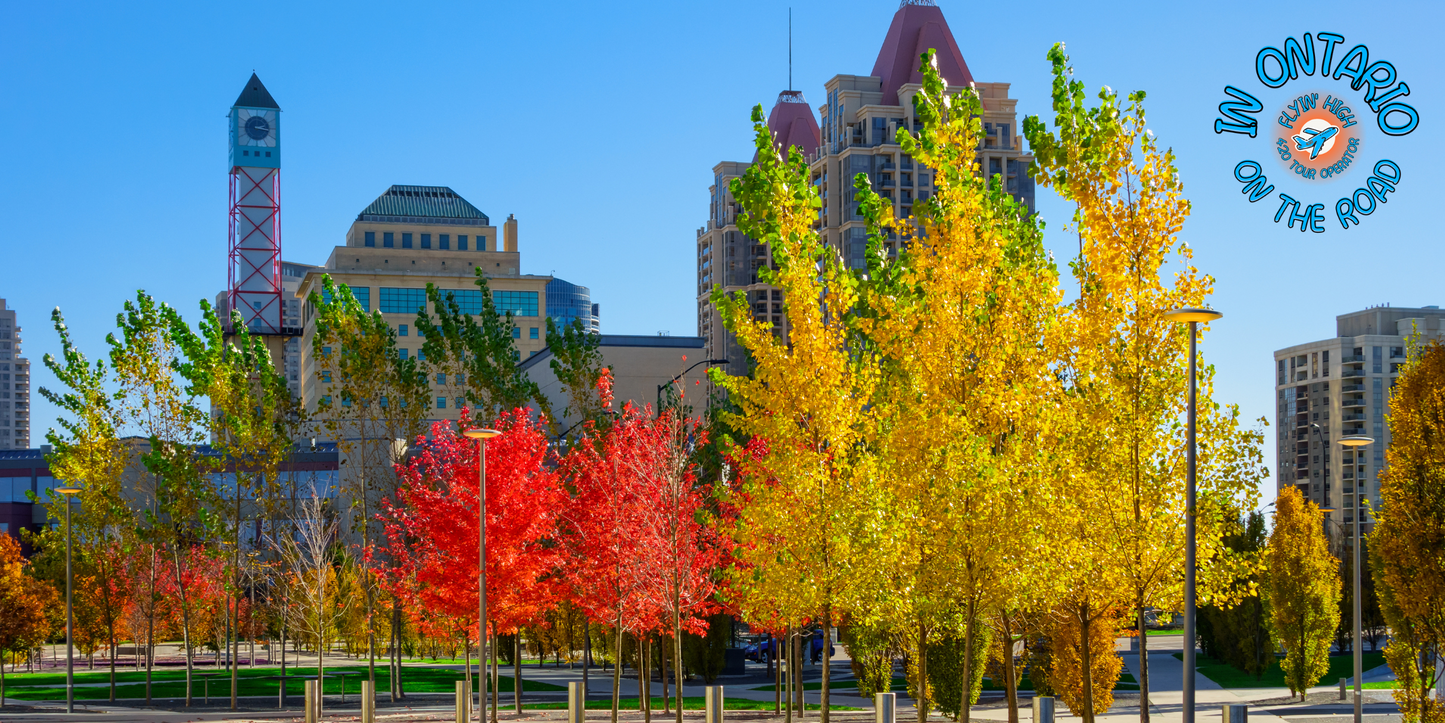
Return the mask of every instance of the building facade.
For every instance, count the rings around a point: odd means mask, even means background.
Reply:
[[[30,446],[30,362],[21,356],[21,329],[16,311],[8,308],[4,299],[0,297],[0,450],[25,449]]]
[[[489,217],[446,186],[392,186],[360,213],[346,234],[344,246],[336,246],[323,266],[306,268],[293,294],[300,304],[302,329],[298,361],[301,396],[308,410],[314,410],[322,392],[312,348],[316,319],[315,309],[305,301],[312,291],[321,292],[323,275],[330,275],[335,283],[347,285],[364,309],[380,312],[397,335],[398,353],[418,358],[425,338],[413,328],[419,308],[435,313],[424,294],[428,283],[451,293],[464,313],[480,313],[482,301],[474,279],[478,267],[486,276],[498,313],[513,313],[513,339],[521,362],[545,348],[546,288],[551,276],[522,275],[515,217],[509,217],[500,230],[491,224]],[[439,383],[432,420],[458,418],[454,387]]]
[[[664,388],[675,380],[681,384],[685,404],[691,405],[693,414],[698,415],[707,407],[707,401],[699,390],[706,377],[707,365],[700,353],[706,341],[699,337],[627,335],[599,335],[598,348],[604,366],[612,367],[613,387],[613,409],[619,411],[629,402],[638,407],[650,405],[656,410]],[[581,421],[579,414],[565,414],[570,404],[566,390],[551,367],[552,351],[545,348],[541,353],[523,361],[522,368],[543,394],[557,419],[557,433],[564,434]]]
[[[933,192],[933,171],[913,161],[895,141],[897,130],[922,128],[913,112],[912,97],[921,90],[920,54],[934,48],[940,73],[953,89],[973,84],[982,102],[983,137],[977,157],[982,173],[1000,177],[1007,191],[1033,212],[1035,186],[1025,171],[1032,158],[1022,147],[1014,99],[1009,98],[1009,83],[975,82],[940,8],[931,0],[901,0],[869,76],[836,75],[825,84],[826,102],[819,109],[820,124],[798,90],[781,93],[767,121],[779,148],[798,147],[804,154],[823,203],[815,227],[851,269],[866,269],[867,232],[852,185],[857,174],[867,174],[875,191],[893,203],[896,217],[911,217],[914,204],[926,200]],[[757,269],[771,264],[771,249],[736,230],[735,220],[741,209],[727,191],[727,182],[745,172],[750,163],[723,162],[714,167],[709,221],[697,233],[698,334],[706,340],[710,358],[728,358],[733,369],[746,369],[746,355],[731,334],[726,333],[710,297],[713,286],[721,286],[725,293],[746,292],[755,319],[773,323],[774,334],[787,335],[781,290],[758,283]],[[884,243],[886,253],[897,255],[897,239]]]
[[[561,279],[554,278],[546,285],[547,305],[547,315],[560,329],[580,320],[584,330],[600,335],[600,305],[591,301],[590,291],[588,287],[576,285]]]
[[[1327,517],[1341,524],[1351,537],[1358,509],[1362,529],[1367,535],[1373,526],[1366,502],[1379,503],[1379,474],[1383,469],[1391,436],[1385,418],[1388,408],[1388,396],[1404,363],[1409,338],[1418,332],[1423,339],[1440,338],[1445,327],[1445,312],[1437,306],[1410,308],[1381,306],[1338,316],[1336,337],[1280,349],[1274,353],[1277,417],[1277,490],[1296,485],[1305,498],[1328,510]],[[1338,444],[1341,436],[1370,436],[1375,442],[1364,447],[1346,448]],[[1332,535],[1341,530],[1330,524]]]

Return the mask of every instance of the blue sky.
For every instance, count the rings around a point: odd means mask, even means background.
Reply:
[[[283,241],[287,260],[322,264],[360,210],[392,183],[449,185],[499,222],[511,213],[519,219],[524,273],[554,274],[591,288],[608,333],[695,333],[693,241],[706,211],[712,165],[751,157],[747,116],[753,103],[769,107],[787,82],[787,4],[749,1],[692,3],[175,3],[25,3],[9,7],[0,34],[0,136],[8,140],[0,181],[0,207],[6,220],[0,293],[20,314],[37,387],[56,383],[37,361],[57,346],[46,315],[58,304],[86,352],[97,355],[122,303],[140,287],[189,313],[225,285],[227,179],[225,114],[254,68],[284,110]],[[1272,350],[1334,334],[1334,315],[1385,302],[1401,307],[1445,303],[1441,231],[1429,219],[1441,194],[1439,145],[1430,141],[1442,109],[1435,33],[1442,13],[1433,4],[1393,2],[1381,13],[1362,12],[1358,3],[1313,2],[1309,14],[1265,12],[1259,3],[1032,3],[1026,7],[939,0],[976,80],[1011,83],[1020,113],[1048,115],[1049,45],[1062,39],[1089,89],[1148,90],[1148,114],[1158,137],[1175,149],[1193,214],[1184,231],[1201,268],[1219,279],[1213,304],[1227,315],[1205,340],[1205,354],[1218,368],[1218,397],[1240,403],[1249,417],[1270,416]],[[1259,160],[1272,178],[1286,172],[1266,157],[1267,145],[1211,131],[1224,84],[1259,90],[1252,61],[1261,46],[1329,30],[1395,64],[1421,117],[1420,129],[1402,138],[1384,138],[1366,112],[1366,162],[1390,155],[1405,174],[1389,204],[1359,228],[1322,234],[1303,234],[1272,223],[1273,203],[1247,204],[1230,172],[1244,157]],[[793,4],[794,84],[816,108],[829,76],[869,73],[897,3],[893,0],[799,1]],[[1056,257],[1067,259],[1075,242],[1061,231],[1070,211],[1046,190],[1038,201]],[[33,443],[39,445],[56,412],[35,394]],[[1328,202],[1366,176],[1357,168],[1348,181],[1306,192]],[[1263,99],[1264,123],[1306,79]]]

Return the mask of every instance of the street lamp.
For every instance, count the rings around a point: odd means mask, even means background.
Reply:
[[[1221,318],[1222,314],[1209,308],[1180,308],[1164,312],[1162,316],[1169,321],[1189,323],[1189,334],[1187,436],[1186,531],[1184,594],[1183,723],[1194,723],[1196,662],[1195,658],[1196,624],[1196,423],[1197,403],[1196,352],[1198,323],[1206,323]]]
[[[707,359],[695,363],[673,378],[668,382],[664,384],[659,384],[657,388],[657,405],[656,410],[659,415],[661,412],[661,392],[669,385],[676,382],[684,377],[689,372],[696,367],[705,364],[710,365],[715,365],[719,364],[726,365],[730,363],[728,359]]]
[[[1353,504],[1354,516],[1352,553],[1353,577],[1353,658],[1355,695],[1354,704],[1354,723],[1362,723],[1362,655],[1361,557],[1362,535],[1360,526],[1361,522],[1361,479],[1355,479]],[[1339,438],[1341,445],[1350,448],[1362,447],[1374,442],[1373,438],[1361,435],[1350,435]]]
[[[502,435],[500,431],[486,428],[469,428],[463,432],[464,436],[478,440],[479,448],[479,575],[479,704],[478,708],[479,720],[485,720],[486,688],[486,665],[485,660],[487,637],[486,571],[485,566],[486,553],[485,516],[486,499],[485,480],[486,456],[486,440]]]
[[[71,503],[73,496],[81,491],[80,487],[70,486],[56,488],[57,492],[65,496],[66,510],[65,516],[66,536],[66,624],[67,658],[66,684],[67,696],[67,714],[74,713],[73,676],[73,618],[72,595],[73,582],[72,565],[72,548]]]

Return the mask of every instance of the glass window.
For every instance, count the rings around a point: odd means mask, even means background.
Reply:
[[[416,313],[424,309],[426,304],[426,295],[424,289],[381,287],[381,313]]]
[[[440,234],[439,238],[443,248],[446,248],[450,243],[450,234]],[[460,245],[458,248],[462,248]]]
[[[383,247],[390,248],[394,247],[394,234],[391,232],[383,232]]]
[[[443,386],[446,382],[446,377],[445,373],[437,373],[436,376],[436,383]]]
[[[465,384],[465,374],[455,374],[454,377],[454,384],[461,385]]]
[[[409,358],[409,350],[405,348],[399,348],[397,351],[399,359],[405,360]]]
[[[539,327],[530,327],[529,334],[529,339],[539,339]]]
[[[467,235],[458,235],[457,240],[457,246],[458,250],[468,250],[468,239]]]
[[[449,250],[450,248],[449,238],[444,234],[439,240],[439,248],[443,250]]]
[[[470,315],[476,315],[483,312],[483,298],[479,289],[456,289],[454,290],[441,290],[442,298],[454,301],[462,313]]]
[[[420,235],[420,247],[424,249],[431,249],[431,234],[424,233]]]
[[[407,324],[398,324],[398,336],[408,336],[409,330]]]
[[[477,246],[476,250],[481,251],[487,251],[486,247],[487,237],[484,235],[478,235],[476,239],[477,241]]]
[[[385,408],[389,406],[388,400],[386,396],[380,396],[379,399],[379,407]]]
[[[330,405],[331,401],[330,395],[324,395],[320,398],[323,405]]]
[[[417,357],[418,361],[425,361],[425,357],[424,350],[419,349],[417,352]]]
[[[464,405],[464,401],[463,397],[456,397],[455,402],[456,408],[461,409]]]
[[[512,337],[515,339],[521,339],[521,327],[513,327],[512,332]]]
[[[437,409],[443,409],[447,408],[447,397],[437,397]]]
[[[412,248],[413,244],[413,235],[410,233],[402,233],[402,247],[407,249]]]
[[[328,345],[328,347],[322,347],[322,358],[329,358],[331,354],[331,349]]]
[[[321,373],[321,381],[324,383],[331,383],[331,372],[328,370],[323,370]]]
[[[538,316],[538,293],[534,291],[493,291],[493,298],[499,313],[511,312],[515,316],[526,316],[533,317]]]
[[[367,247],[375,247],[375,232],[367,231],[364,235],[364,245]]]

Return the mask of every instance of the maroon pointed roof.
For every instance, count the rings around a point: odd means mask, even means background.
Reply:
[[[973,82],[973,78],[955,41],[941,10],[930,0],[902,0],[891,24],[871,74],[882,79],[883,103],[901,104],[896,93],[903,84],[922,82],[922,76],[918,69],[921,54],[931,48],[935,50],[940,73],[950,86],[968,85]]]
[[[819,125],[801,91],[786,90],[780,93],[777,100],[768,117],[767,125],[773,135],[775,146],[785,153],[787,148],[796,146],[805,154],[813,154],[821,144],[821,134]]]

